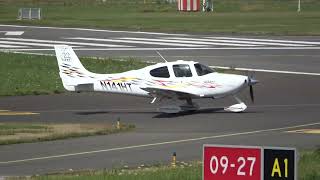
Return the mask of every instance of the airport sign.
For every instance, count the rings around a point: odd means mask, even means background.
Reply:
[[[284,148],[244,146],[215,145],[214,145],[204,145],[203,150],[203,180],[256,180],[296,180],[296,162],[297,164],[296,155],[296,149],[290,148]]]

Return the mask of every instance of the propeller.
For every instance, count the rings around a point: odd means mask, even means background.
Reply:
[[[254,102],[254,97],[253,86],[252,85],[248,86],[250,87],[250,97],[253,104]]]
[[[250,97],[253,104],[254,102],[254,96],[253,85],[257,84],[259,81],[253,78],[253,76],[251,75],[249,76],[248,74],[248,85],[250,89]]]

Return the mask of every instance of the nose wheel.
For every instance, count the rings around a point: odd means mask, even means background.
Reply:
[[[227,107],[224,108],[225,111],[234,112],[236,113],[245,111],[247,108],[246,104],[240,100],[237,96],[233,96],[238,103],[239,104],[235,104],[231,106]]]

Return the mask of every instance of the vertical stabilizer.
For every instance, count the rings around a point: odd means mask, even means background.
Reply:
[[[56,45],[54,46],[59,68],[59,74],[62,80],[65,89],[69,91],[74,91],[76,90],[78,85],[88,84],[92,83],[93,73],[90,72],[85,69],[81,63],[79,59],[73,50],[72,47],[65,45]]]

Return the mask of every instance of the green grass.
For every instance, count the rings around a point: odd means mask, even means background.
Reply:
[[[156,180],[202,180],[202,164],[199,162],[193,162],[189,163],[179,162],[175,168],[168,166],[161,165],[148,167],[149,166],[140,166],[137,168],[130,169],[126,168],[119,168],[110,170],[96,171],[86,171],[72,172],[72,171],[59,174],[48,175],[31,177],[32,180],[97,180],[105,179],[112,180],[151,180],[149,179]],[[300,180],[320,180],[320,150],[315,151],[303,151],[300,158],[298,170],[299,177],[297,178]]]
[[[0,124],[0,134],[3,138],[3,136],[14,135],[17,133],[33,133],[33,134],[37,133],[46,132],[49,130],[48,126],[41,125],[29,124],[15,124],[9,123],[11,124]],[[0,143],[1,145],[1,141],[0,139]]]
[[[123,168],[118,168],[110,170],[96,171],[67,172],[65,173],[45,176],[31,177],[31,179],[38,180],[95,180],[99,180],[103,179],[108,180],[201,180],[201,164],[198,162],[192,162],[190,163],[178,163],[178,167],[174,168],[170,166],[161,165],[153,166],[141,166],[135,169]]]
[[[0,7],[0,23],[5,24],[18,24],[56,26],[78,27],[129,30],[155,31],[174,32],[218,33],[268,34],[285,35],[320,35],[320,1],[316,0],[306,0],[302,1],[302,12],[297,13],[297,0],[237,0],[215,1],[215,13],[208,13],[196,12],[192,13],[178,12],[175,4],[171,4],[163,3],[165,0],[146,0],[147,4],[143,4],[143,0],[108,0],[104,5],[101,1],[89,0],[69,0],[65,2],[58,0],[51,1],[47,0],[39,1],[35,0],[13,1],[6,1],[2,0],[4,5]],[[39,21],[22,21],[16,20],[19,7],[41,7],[43,11],[43,20]]]
[[[307,151],[302,153],[301,156],[299,163],[299,180],[319,180],[320,178],[320,149],[315,150],[317,151]]]
[[[53,56],[27,55],[20,54],[4,53],[0,53],[0,80],[1,84],[0,89],[0,96],[25,95],[31,95],[60,93],[64,92],[61,80],[58,73],[58,68],[56,58]],[[107,60],[96,59],[86,58],[82,58],[81,60],[83,64],[88,70],[99,73],[112,73],[121,72],[133,69],[137,69],[146,66],[146,63],[141,62],[134,59],[124,59],[123,61],[107,59]]]
[[[33,130],[42,129],[46,129],[46,127],[42,125],[30,124],[0,124],[0,131],[3,132],[5,130],[12,130],[27,129],[35,129]]]
[[[121,124],[118,129],[115,125],[99,123],[101,124],[87,123],[60,124],[51,124],[37,123],[33,124],[19,123],[0,123],[0,145],[36,142],[49,141],[61,139],[75,138],[80,137],[84,137],[96,135],[103,135],[112,134],[116,133],[129,131],[135,128],[135,126],[130,124]]]

